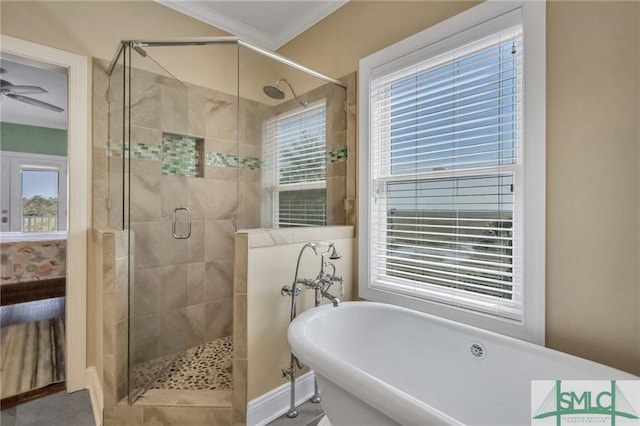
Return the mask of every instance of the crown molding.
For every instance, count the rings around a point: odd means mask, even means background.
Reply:
[[[212,7],[207,7],[206,2],[196,1],[154,0],[158,3],[229,33],[251,42],[275,51],[300,34],[345,4],[349,0],[321,1],[317,2],[317,6],[311,9],[303,15],[298,16],[280,29],[276,34],[268,33],[255,28],[214,10]]]

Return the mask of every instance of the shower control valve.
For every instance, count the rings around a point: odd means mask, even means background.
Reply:
[[[304,285],[307,289],[315,289],[320,287],[320,280],[316,279],[299,279],[298,278],[297,283]]]

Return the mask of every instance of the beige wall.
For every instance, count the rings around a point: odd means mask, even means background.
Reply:
[[[547,346],[640,374],[640,273],[638,269],[640,255],[639,172],[639,104],[640,56],[639,52],[640,4],[636,2],[549,2],[547,12],[547,274]],[[330,75],[342,75],[357,69],[359,59],[406,37],[469,7],[470,3],[446,2],[369,2],[355,1],[348,4],[282,48],[279,52],[296,61]]]
[[[553,2],[548,6],[547,139],[547,345],[640,374],[640,320],[638,256],[639,252],[639,123],[639,6],[638,2],[616,3],[573,3]]]
[[[282,376],[281,369],[289,369],[290,353],[286,335],[289,321],[291,299],[280,294],[281,288],[285,285],[291,286],[294,278],[297,258],[306,241],[333,241],[342,258],[334,261],[337,276],[343,276],[345,293],[342,300],[352,300],[354,281],[353,277],[354,251],[354,230],[352,226],[319,228],[291,228],[268,231],[262,230],[248,230],[247,269],[246,273],[247,305],[249,314],[247,322],[248,386],[248,401],[252,400],[286,383]],[[319,271],[320,258],[308,247],[304,252],[300,263],[299,278],[315,278]],[[298,298],[298,313],[314,307],[314,291],[302,287],[302,292]],[[336,283],[329,291],[338,297],[340,287]],[[297,372],[296,378],[303,373]]]

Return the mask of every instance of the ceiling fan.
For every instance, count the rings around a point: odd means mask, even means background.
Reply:
[[[46,90],[39,86],[25,85],[14,85],[8,81],[0,78],[0,92],[2,96],[5,96],[11,99],[31,105],[36,106],[57,112],[62,112],[64,109],[55,105],[36,99],[29,97],[23,96],[23,94],[29,94],[48,93]],[[4,68],[0,68],[0,74],[4,74],[7,72]]]

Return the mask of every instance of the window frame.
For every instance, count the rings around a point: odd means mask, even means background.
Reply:
[[[545,319],[545,141],[545,75],[546,71],[545,56],[545,22],[546,6],[544,2],[506,2],[488,1],[406,39],[362,59],[359,65],[359,235],[359,293],[364,299],[395,304],[544,345]],[[523,31],[523,94],[524,98],[522,164],[521,178],[523,189],[522,205],[513,207],[523,214],[521,240],[523,256],[523,266],[521,274],[524,304],[521,321],[511,320],[401,293],[371,286],[371,236],[372,200],[376,190],[373,186],[370,146],[371,130],[371,84],[372,80],[471,42],[498,27],[519,9]]]
[[[2,188],[3,198],[8,197],[10,204],[9,214],[10,219],[9,232],[15,236],[20,235],[27,239],[54,232],[67,232],[67,157],[32,153],[2,152],[2,159]],[[58,230],[43,232],[22,232],[22,225],[23,213],[22,208],[22,171],[52,171],[58,173]]]
[[[325,189],[325,223],[327,213],[326,209],[327,169],[325,163],[325,179],[320,181],[280,184],[280,180],[278,158],[278,141],[275,134],[270,135],[268,130],[274,128],[278,121],[285,120],[315,109],[324,108],[325,112],[325,127],[324,131],[325,143],[325,160],[326,158],[326,146],[327,138],[326,119],[327,105],[326,98],[318,101],[311,103],[304,107],[300,107],[277,115],[266,121],[264,127],[263,160],[266,160],[268,167],[263,167],[263,185],[264,193],[262,210],[263,214],[262,223],[274,228],[279,227],[279,196],[280,192],[300,191],[316,189]],[[306,226],[315,226],[313,225],[303,225]]]

